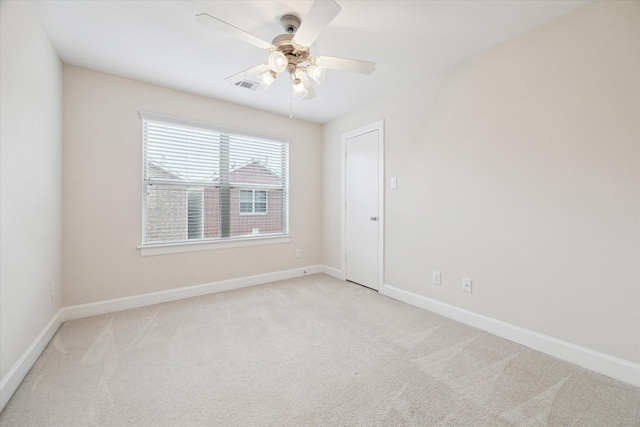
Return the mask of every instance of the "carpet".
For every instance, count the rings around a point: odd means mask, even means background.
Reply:
[[[640,426],[640,393],[639,389],[443,317],[391,299],[366,288],[320,274],[67,322],[63,324],[0,415],[1,426],[561,426]]]

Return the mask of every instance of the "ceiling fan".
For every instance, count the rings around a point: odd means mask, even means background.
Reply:
[[[326,69],[331,69],[366,74],[371,74],[375,69],[375,62],[324,56],[311,55],[309,48],[340,11],[341,7],[333,0],[316,0],[302,23],[299,17],[289,14],[281,17],[280,22],[286,32],[275,37],[271,44],[226,22],[205,13],[198,14],[196,18],[198,22],[224,32],[243,41],[265,50],[271,52],[267,62],[226,78],[227,83],[235,84],[255,77],[266,91],[275,81],[278,73],[286,72],[290,75],[293,89],[293,95],[298,98],[307,100],[316,97],[310,78],[318,84],[322,82],[326,74]]]

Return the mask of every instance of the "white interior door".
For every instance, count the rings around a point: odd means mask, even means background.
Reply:
[[[378,290],[379,279],[379,216],[379,130],[373,130],[346,139],[346,163],[345,174],[346,186],[345,191],[346,211],[345,231],[346,241],[345,276],[347,280]]]

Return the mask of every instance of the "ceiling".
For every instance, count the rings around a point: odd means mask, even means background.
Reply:
[[[586,0],[498,1],[487,0],[427,1],[336,0],[343,10],[311,47],[311,53],[316,54],[374,61],[378,65],[375,72],[369,76],[329,70],[323,85],[314,85],[318,97],[311,100],[292,100],[290,80],[281,75],[268,91],[260,89],[253,91],[227,84],[224,78],[267,61],[269,53],[196,22],[195,14],[207,13],[268,41],[283,32],[278,19],[285,14],[296,13],[303,21],[313,2],[309,0],[247,1],[68,1],[51,0],[37,2],[38,16],[63,62],[289,116],[292,107],[294,117],[319,123],[324,123],[369,103],[399,88],[404,87],[466,59],[503,41],[555,18],[589,1]]]

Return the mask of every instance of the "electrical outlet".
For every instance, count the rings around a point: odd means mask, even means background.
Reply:
[[[55,297],[56,291],[56,286],[55,282],[54,282],[51,287],[51,293],[50,297],[51,301],[53,301]]]
[[[296,249],[295,253],[295,257],[298,258],[302,257],[301,256],[301,251],[300,249]]]
[[[462,289],[463,291],[471,293],[472,291],[472,280],[469,278],[463,278],[462,283]]]
[[[393,177],[395,178],[391,178],[390,183],[391,189],[397,189],[397,178]]]
[[[433,271],[432,274],[432,283],[438,285],[442,284],[441,283],[441,273],[437,271]]]

